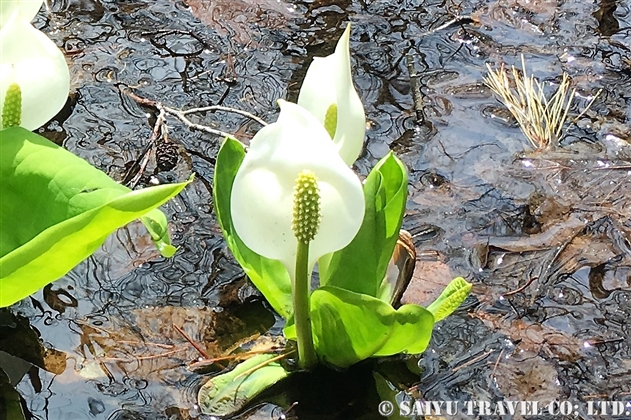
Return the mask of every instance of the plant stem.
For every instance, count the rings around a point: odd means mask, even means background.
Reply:
[[[294,319],[296,330],[298,349],[298,359],[299,367],[303,369],[310,369],[317,361],[312,335],[310,312],[310,281],[308,262],[309,244],[298,241],[293,296]]]

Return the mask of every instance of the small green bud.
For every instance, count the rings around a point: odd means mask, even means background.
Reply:
[[[295,182],[294,191],[294,205],[293,212],[292,229],[298,241],[305,244],[313,240],[318,230],[321,218],[320,203],[320,194],[315,173],[309,170],[303,170],[298,176]]]
[[[337,106],[334,102],[327,110],[325,115],[324,126],[328,133],[332,140],[335,136],[337,125]]]
[[[16,127],[21,125],[22,100],[21,95],[21,90],[18,84],[14,83],[8,87],[3,105],[2,118],[2,128]]]

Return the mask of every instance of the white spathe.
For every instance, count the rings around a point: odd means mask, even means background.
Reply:
[[[347,246],[357,233],[363,220],[365,204],[360,180],[339,155],[323,125],[308,112],[297,104],[279,100],[281,111],[277,121],[261,129],[254,137],[235,178],[231,196],[231,215],[236,233],[247,246],[255,252],[267,258],[279,260],[286,266],[292,279],[295,275],[297,241],[292,230],[292,220],[294,185],[299,173],[305,169],[313,171],[317,179],[320,195],[321,220],[318,232],[309,247],[309,264],[311,268],[321,256]]]
[[[337,105],[337,126],[333,140],[340,155],[347,165],[352,165],[359,156],[364,142],[366,123],[363,105],[353,85],[350,61],[350,23],[339,41],[333,54],[326,57],[315,57],[308,70],[299,93],[298,104],[308,110],[323,124],[328,109],[333,105]]]
[[[69,70],[63,54],[59,48],[43,33],[32,26],[18,11],[11,18],[0,30],[0,111],[3,107],[7,89],[14,83],[20,87],[22,98],[21,126],[29,130],[34,130],[42,126],[62,109],[68,97],[70,82]],[[2,127],[1,112],[0,114],[0,127]]]
[[[30,22],[37,14],[45,0],[0,0],[0,28],[6,24],[15,11],[19,9],[22,17]]]

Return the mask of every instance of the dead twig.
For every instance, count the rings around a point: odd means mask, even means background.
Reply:
[[[495,350],[491,349],[480,355],[452,369],[452,372],[456,372],[477,362],[487,357],[495,351]]]
[[[524,290],[536,280],[538,279],[538,276],[531,276],[527,282],[522,286],[514,290],[504,293],[503,294],[504,297],[508,296],[512,296]]]
[[[152,133],[139,159],[137,159],[127,172],[123,178],[123,184],[127,186],[131,189],[135,188],[135,187],[141,178],[149,162],[150,156],[150,152],[159,136],[163,132],[166,125],[166,111],[161,108],[153,128]]]
[[[233,354],[222,356],[214,357],[209,359],[205,359],[198,361],[190,365],[200,365],[205,364],[214,363],[218,361],[229,361],[240,360],[248,358],[255,355],[270,353],[270,350],[255,350],[246,352]]]
[[[413,59],[411,54],[407,54],[405,58],[409,76],[410,78],[410,85],[417,124],[422,124],[425,122],[425,118],[423,106],[423,94],[421,90],[421,86],[418,73],[417,72],[414,65]]]
[[[170,113],[176,115],[180,113],[183,115],[188,115],[188,114],[205,112],[214,111],[223,111],[233,113],[244,116],[255,121],[263,126],[269,125],[264,120],[249,112],[229,107],[218,105],[212,105],[212,106],[193,108],[186,110],[179,111],[169,107],[163,107]]]
[[[134,341],[126,340],[122,340],[117,342],[120,344],[138,345],[153,346],[161,348],[168,350],[171,350],[175,348],[175,345],[157,343],[147,342]]]
[[[249,112],[229,107],[219,105],[215,105],[204,107],[193,108],[185,110],[181,110],[167,106],[160,102],[141,97],[132,91],[127,87],[121,87],[121,90],[138,104],[155,108],[160,112],[177,117],[182,123],[191,129],[223,137],[233,137],[231,134],[205,125],[194,123],[186,115],[215,111],[221,111],[233,113],[246,117],[264,126],[268,124],[264,120]]]
[[[491,374],[491,378],[493,378],[495,377],[495,373],[502,357],[505,351],[505,349],[502,349],[494,365],[494,367]]]
[[[158,354],[143,356],[135,356],[132,358],[127,358],[105,357],[100,359],[101,361],[106,362],[117,362],[132,363],[138,361],[155,359],[169,356],[185,351],[186,349],[185,347],[181,347],[170,351]]]
[[[193,341],[181,328],[174,324],[172,324],[173,326],[183,337],[185,339],[193,346],[204,359],[211,359],[210,357],[203,348]]]

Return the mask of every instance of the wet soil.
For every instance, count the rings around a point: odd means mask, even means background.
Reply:
[[[388,381],[428,400],[569,400],[579,405],[578,418],[587,418],[586,401],[631,399],[631,270],[630,151],[631,5],[628,0],[584,2],[546,1],[345,1],[59,0],[35,22],[65,50],[74,79],[69,106],[41,132],[119,180],[129,180],[144,152],[156,117],[155,109],[140,105],[123,92],[127,90],[178,109],[219,104],[249,111],[270,122],[277,118],[277,98],[295,99],[311,56],[329,54],[347,22],[354,24],[351,45],[356,86],[364,102],[369,123],[366,147],[355,167],[362,176],[389,150],[395,151],[409,168],[409,202],[404,227],[411,232],[418,253],[417,270],[403,300],[422,303],[427,291],[460,274],[475,284],[472,296],[456,314],[437,325],[427,353],[407,364],[419,366],[411,379],[392,366],[378,368]],[[27,337],[0,341],[0,349],[28,361],[27,374],[16,386],[34,419],[203,419],[194,404],[197,390],[207,377],[186,367],[199,356],[173,325],[180,327],[209,354],[222,355],[242,340],[269,330],[279,334],[282,324],[242,279],[243,275],[225,247],[214,216],[211,195],[213,164],[222,137],[191,130],[176,119],[168,118],[171,159],[158,167],[152,157],[136,181],[139,186],[185,179],[194,171],[197,181],[164,207],[172,224],[172,238],[180,251],[171,259],[161,259],[139,225],[130,225],[110,237],[103,248],[59,281],[1,314],[2,337]],[[579,98],[572,112],[575,117],[599,88],[604,90],[583,118],[571,125],[557,150],[533,152],[516,124],[482,81],[486,63],[518,65],[524,53],[530,72],[553,85],[563,70],[571,76]],[[294,395],[280,389],[269,395],[269,402],[239,418],[281,418],[296,400],[304,399],[287,414],[299,418],[377,418],[377,394],[364,386],[375,377],[360,368],[349,384],[338,376],[319,378],[320,389],[342,383],[336,394],[349,396],[322,412],[323,400],[308,403],[313,387]],[[260,126],[241,116],[210,111],[194,121],[232,133],[247,142]]]

